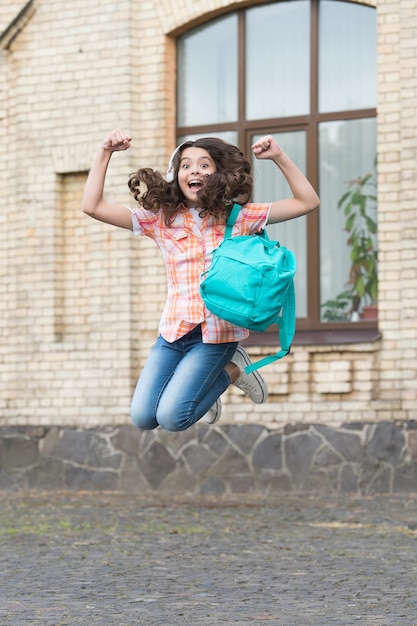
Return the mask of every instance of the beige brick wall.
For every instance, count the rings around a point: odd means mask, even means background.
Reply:
[[[0,139],[5,147],[0,154],[1,256],[0,424],[61,424],[90,426],[129,422],[129,402],[136,378],[153,342],[165,297],[165,274],[155,244],[86,218],[79,210],[82,189],[95,148],[108,130],[119,125],[130,130],[134,138],[132,151],[114,156],[108,175],[107,197],[129,202],[126,183],[128,174],[141,163],[164,170],[175,140],[175,35],[226,10],[231,3],[219,0],[118,0],[68,1],[36,0],[0,43]],[[416,165],[417,87],[417,10],[414,0],[378,2],[379,51],[378,158],[379,169],[380,325],[383,340],[371,344],[295,347],[291,356],[263,370],[271,391],[267,404],[255,407],[236,391],[226,393],[224,419],[237,422],[260,422],[270,424],[319,422],[334,425],[348,421],[416,419],[417,389],[417,293],[416,289],[417,187]],[[4,31],[25,3],[3,0],[0,30]],[[256,347],[250,349],[255,358],[272,350]]]
[[[378,2],[379,64],[378,142],[379,195],[378,213],[379,221],[380,277],[380,327],[384,336],[379,363],[380,389],[380,401],[387,406],[391,403],[400,405],[401,414],[410,419],[416,417],[417,363],[417,310],[417,292],[416,288],[417,268],[416,240],[417,236],[417,61],[417,7],[414,0],[407,0],[399,2]]]

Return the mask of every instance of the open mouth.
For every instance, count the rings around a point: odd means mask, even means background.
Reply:
[[[202,188],[204,184],[202,180],[197,179],[193,179],[188,182],[188,186],[190,190],[197,191]]]

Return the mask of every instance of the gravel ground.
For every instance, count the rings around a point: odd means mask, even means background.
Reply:
[[[0,494],[0,569],[1,575],[0,626],[52,626],[71,625],[94,626],[173,626],[271,624],[287,626],[417,625],[417,497],[336,498],[332,497],[284,496],[271,500],[155,499],[108,493],[29,493]]]

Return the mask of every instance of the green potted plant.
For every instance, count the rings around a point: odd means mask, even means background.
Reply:
[[[333,299],[327,301],[322,305],[324,309],[323,316],[324,321],[334,321],[348,318],[352,320],[363,319],[376,319],[377,315],[378,282],[377,275],[378,263],[375,210],[377,202],[376,189],[376,174],[368,174],[349,182],[348,189],[339,200],[338,208],[344,210],[344,228],[348,235],[347,243],[350,249],[350,258],[351,264],[345,289]]]

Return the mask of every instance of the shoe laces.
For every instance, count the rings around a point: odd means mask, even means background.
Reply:
[[[235,386],[236,386],[246,393],[250,394],[252,392],[258,392],[259,390],[259,385],[255,385],[251,383],[250,379],[246,378],[241,375],[238,378],[235,382]]]

